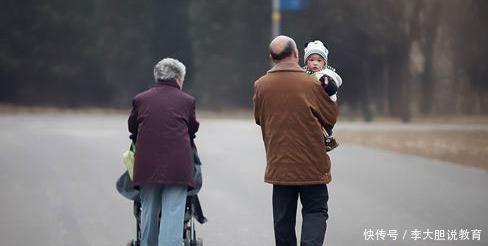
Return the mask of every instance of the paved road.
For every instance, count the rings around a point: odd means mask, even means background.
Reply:
[[[119,154],[128,147],[125,116],[111,115],[53,115],[39,116],[0,116],[0,245],[86,245],[101,246],[124,245],[134,234],[134,221],[130,202],[116,193],[113,183],[123,170]],[[437,161],[350,145],[344,145],[332,152],[334,182],[329,186],[331,200],[329,204],[330,217],[326,245],[394,245],[488,245],[488,172]],[[271,186],[263,183],[264,151],[259,130],[251,121],[237,120],[202,120],[197,142],[204,165],[204,187],[200,195],[209,223],[198,227],[198,234],[204,238],[205,245],[218,246],[273,245],[271,209]],[[452,241],[412,240],[410,233],[416,229],[420,231],[475,229],[482,229],[480,241]],[[381,230],[397,230],[399,237],[396,242],[387,236],[385,241],[365,241],[364,230],[376,231]],[[353,130],[362,126],[348,126]],[[406,239],[401,240],[406,231]]]

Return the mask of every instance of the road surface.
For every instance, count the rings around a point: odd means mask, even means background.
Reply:
[[[102,246],[125,245],[135,234],[135,225],[131,203],[116,192],[114,184],[124,168],[121,162],[121,154],[129,145],[126,127],[126,116],[115,115],[78,114],[74,115],[57,114],[39,115],[0,115],[0,216],[0,245],[85,245]],[[449,163],[351,145],[343,144],[331,154],[333,165],[333,182],[329,186],[330,197],[327,245],[355,246],[360,245],[473,245],[488,246],[488,172]],[[204,239],[205,246],[261,246],[273,245],[271,198],[271,186],[263,182],[265,162],[264,150],[259,128],[249,120],[208,120],[201,120],[201,128],[197,136],[197,143],[203,164],[204,186],[200,194],[202,205],[209,222],[197,228],[198,235]],[[445,241],[434,240],[434,230],[446,233],[450,230],[460,231],[466,229],[470,232],[468,240],[449,240],[444,234]],[[387,234],[383,240],[376,240],[381,231],[398,233],[397,240]],[[362,124],[346,124],[345,129],[358,130]],[[480,240],[473,240],[472,230],[481,230]],[[411,233],[420,232],[421,239],[414,240]],[[422,239],[428,235],[433,238]]]

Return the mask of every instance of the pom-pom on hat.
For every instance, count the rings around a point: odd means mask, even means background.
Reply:
[[[317,40],[310,42],[306,45],[304,52],[304,62],[306,63],[308,57],[313,54],[317,54],[321,56],[327,61],[329,52],[328,50],[321,41]]]

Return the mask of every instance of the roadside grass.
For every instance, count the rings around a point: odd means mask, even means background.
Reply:
[[[349,143],[388,150],[396,152],[421,156],[455,163],[463,165],[476,167],[488,170],[488,131],[445,131],[425,132],[403,131],[399,132],[371,131],[341,131],[337,130],[335,134],[337,141],[344,143]]]

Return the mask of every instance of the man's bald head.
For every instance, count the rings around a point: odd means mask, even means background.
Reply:
[[[291,38],[287,36],[280,35],[273,39],[270,44],[269,47],[270,57],[271,55],[272,60],[276,63],[286,59],[287,60],[289,60],[285,58],[293,58],[298,57],[298,52],[295,41]]]

